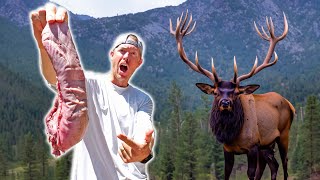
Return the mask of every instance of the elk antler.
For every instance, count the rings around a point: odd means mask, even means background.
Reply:
[[[274,31],[274,26],[271,17],[270,18],[270,24],[267,17],[266,18],[266,22],[268,30],[269,30],[270,36],[268,36],[263,27],[262,25],[261,28],[263,32],[263,34],[261,34],[261,33],[257,27],[255,21],[254,23],[255,29],[260,37],[265,40],[270,42],[269,48],[266,56],[263,62],[260,66],[257,67],[257,56],[255,62],[255,63],[251,71],[247,74],[241,76],[237,78],[237,73],[235,72],[234,78],[234,82],[238,84],[243,80],[247,79],[258,73],[258,72],[267,67],[269,67],[273,65],[277,62],[278,58],[277,54],[274,50],[277,43],[283,39],[284,39],[288,32],[288,23],[285,15],[283,12],[284,18],[284,31],[282,35],[278,37],[275,36]],[[271,59],[274,52],[275,57],[273,61],[271,63],[270,60]],[[236,70],[236,62],[234,59],[235,65],[234,64]]]
[[[215,83],[215,82],[219,82],[220,80],[218,76],[214,67],[213,60],[212,61],[212,73],[205,69],[203,69],[199,63],[198,58],[197,51],[195,55],[195,60],[196,64],[192,63],[188,58],[184,50],[182,40],[184,36],[188,35],[194,30],[196,23],[195,21],[190,31],[189,29],[192,22],[192,15],[190,15],[190,17],[189,21],[187,25],[186,24],[188,17],[188,11],[187,9],[186,14],[184,19],[182,22],[183,14],[182,12],[180,19],[178,16],[177,21],[176,29],[174,30],[173,31],[172,22],[170,18],[170,33],[174,35],[176,39],[179,54],[182,60],[193,70],[206,76]]]

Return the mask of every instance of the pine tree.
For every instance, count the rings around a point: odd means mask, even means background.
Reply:
[[[290,170],[294,173],[298,171],[298,166],[301,156],[297,154],[299,154],[301,150],[301,145],[298,144],[298,137],[300,133],[299,130],[302,123],[302,117],[300,109],[302,109],[302,106],[300,105],[295,106],[298,107],[296,113],[297,113],[296,117],[293,122],[290,129],[289,147],[289,151],[288,153]]]
[[[214,175],[216,178],[217,179],[223,179],[224,177],[224,160],[223,147],[222,147],[223,145],[219,143],[215,138],[213,144],[212,149],[213,161],[214,171]]]
[[[196,151],[198,147],[197,146],[196,141],[198,133],[199,127],[197,122],[193,117],[193,115],[189,112],[187,112],[185,116],[185,120],[182,126],[182,129],[181,134],[179,137],[179,143],[177,149],[176,158],[174,163],[175,167],[174,175],[174,179],[189,179],[191,180],[196,178],[196,166],[197,162]]]
[[[204,180],[209,179],[213,179],[214,175],[213,173],[212,175],[213,168],[212,166],[214,161],[213,154],[213,145],[214,141],[213,136],[206,132],[201,130],[203,129],[199,129],[202,131],[199,131],[197,136],[196,143],[197,147],[196,151],[197,165],[196,164],[197,179],[202,179]]]
[[[320,142],[320,133],[319,135],[320,129],[319,123],[320,117],[320,109],[319,102],[316,96],[309,96],[307,99],[306,109],[305,116],[304,120],[299,132],[298,142],[295,155],[301,157],[297,163],[298,175],[299,177],[304,179],[310,177],[312,173],[319,171],[319,165],[318,165],[320,158],[318,151],[320,147],[319,140]]]
[[[159,153],[156,158],[159,159],[159,168],[161,172],[161,178],[169,180],[173,179],[173,173],[175,169],[174,163],[176,158],[177,152],[177,147],[180,143],[178,139],[179,137],[181,126],[183,122],[182,115],[182,99],[183,99],[181,90],[174,81],[171,86],[168,97],[168,110],[164,110],[163,116],[161,117],[162,121],[161,131],[160,138]]]
[[[24,143],[22,159],[23,163],[25,166],[25,179],[29,180],[38,179],[38,172],[36,168],[36,157],[33,135],[29,132],[25,135],[24,136]]]
[[[72,152],[68,152],[67,154],[60,158],[56,161],[56,172],[55,170],[56,178],[58,180],[62,180],[69,179],[71,166],[72,158]]]
[[[181,124],[183,123],[182,114],[182,102],[183,96],[181,90],[175,82],[173,82],[170,89],[169,96],[169,104],[171,108],[170,116],[169,118],[171,131],[172,133],[172,138],[178,138],[178,137],[180,133]],[[174,141],[176,141],[175,139]]]
[[[48,179],[48,165],[49,151],[49,147],[44,138],[45,137],[40,137],[35,146],[36,156],[37,162],[39,165],[39,170],[41,179]]]
[[[199,121],[200,125],[201,132],[198,139],[200,143],[198,150],[199,155],[198,158],[198,164],[197,164],[200,178],[197,179],[212,179],[212,175],[216,179],[224,179],[224,162],[223,145],[217,142],[211,130],[208,126],[209,122],[209,118],[211,113],[211,103],[212,103],[206,95],[202,95],[201,98],[202,102],[195,113],[196,115],[196,119]]]
[[[6,156],[4,152],[4,150],[3,152],[0,148],[0,177],[2,176],[6,176],[7,174],[8,168],[8,164],[7,160],[5,156]],[[1,146],[1,142],[0,144]]]
[[[159,161],[159,169],[160,173],[159,174],[162,180],[163,179],[169,180],[173,179],[174,163],[174,156],[175,152],[172,150],[174,145],[171,141],[171,137],[169,136],[168,129],[164,130],[166,131],[163,130],[160,136],[160,144],[159,153],[157,156],[156,161]]]
[[[197,108],[194,114],[195,118],[195,119],[199,125],[199,131],[196,140],[197,148],[196,152],[197,156],[197,165],[196,169],[197,175],[197,179],[213,179],[214,175],[213,173],[212,175],[213,169],[213,167],[212,167],[214,160],[213,148],[214,138],[208,126],[209,117],[210,113],[211,103],[207,95],[202,95],[201,98],[201,103]]]
[[[0,138],[0,176],[6,176],[7,174],[8,168],[8,164],[9,156],[8,158],[9,153],[8,144],[6,137],[1,135]]]

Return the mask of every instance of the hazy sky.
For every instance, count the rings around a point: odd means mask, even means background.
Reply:
[[[187,0],[49,0],[63,6],[74,13],[79,14],[83,14],[95,17],[109,17],[124,14],[132,13],[141,12],[155,8],[167,6],[171,5],[175,6],[181,4]]]

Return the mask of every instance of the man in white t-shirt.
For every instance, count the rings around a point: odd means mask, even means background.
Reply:
[[[74,152],[72,166],[71,179],[91,179],[147,179],[146,164],[152,157],[152,151],[154,139],[154,131],[152,121],[153,103],[151,97],[141,90],[129,84],[131,78],[134,73],[143,63],[143,46],[140,38],[133,34],[127,34],[118,37],[109,53],[111,68],[109,74],[101,74],[90,72],[85,72],[88,115],[89,123],[83,138],[79,143],[74,146]],[[67,21],[68,19],[66,10],[60,7],[56,8],[53,4],[47,4],[46,6],[31,12],[31,17],[34,36],[39,49],[41,69],[44,77],[52,87],[57,83],[56,74],[50,59],[41,42],[41,34],[43,29],[47,23],[62,23]]]

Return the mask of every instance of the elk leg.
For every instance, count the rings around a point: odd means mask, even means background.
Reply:
[[[278,169],[279,165],[277,161],[274,156],[274,152],[272,152],[267,154],[266,154],[265,158],[267,159],[267,162],[271,172],[271,178],[272,180],[276,180],[277,174]],[[272,149],[271,151],[273,151]]]
[[[224,152],[225,166],[224,168],[225,178],[223,179],[227,180],[229,179],[233,168],[234,162],[234,153],[230,152],[227,152],[224,148]]]
[[[263,155],[263,153],[260,149],[259,151],[258,164],[255,177],[256,177],[256,180],[260,180],[265,169],[267,163]]]
[[[259,153],[258,146],[256,145],[252,147],[247,154],[248,166],[247,174],[249,179],[252,180],[256,179],[255,178],[255,174],[257,166],[258,156]]]
[[[286,138],[283,142],[283,140],[280,136],[280,140],[276,143],[278,143],[278,147],[280,154],[283,168],[284,176],[284,180],[287,180],[288,176],[287,166],[288,160],[287,156],[288,148],[288,141]]]
[[[277,161],[274,156],[274,148],[267,148],[269,149],[265,149],[261,150],[261,151],[266,162],[267,162],[271,172],[271,179],[274,180],[276,179],[277,175],[277,173],[279,165]]]

